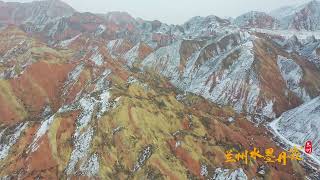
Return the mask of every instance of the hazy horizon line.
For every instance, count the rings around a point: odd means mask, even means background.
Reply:
[[[202,17],[215,16],[224,19],[235,19],[235,18],[247,13],[252,12],[263,12],[269,14],[273,11],[282,8],[286,7],[303,5],[312,1],[316,1],[320,2],[319,0],[297,0],[293,3],[280,6],[270,9],[266,11],[254,9],[249,10],[239,13],[231,15],[219,15],[219,13],[215,13],[214,11],[210,12],[212,11],[202,14],[194,14],[190,13],[190,15],[186,15],[180,22],[170,22],[169,17],[168,15],[168,19],[164,18],[160,18],[150,17],[151,18],[140,16],[142,15],[137,15],[140,13],[136,13],[130,12],[130,10],[129,9],[125,10],[115,9],[110,9],[106,11],[102,12],[91,10],[84,10],[78,7],[75,7],[71,1],[74,1],[72,0],[19,0],[0,0],[0,1],[7,2],[25,3],[29,3],[43,1],[61,1],[71,7],[77,12],[82,13],[90,13],[100,15],[106,15],[113,12],[126,13],[130,15],[132,17],[136,19],[141,19],[149,21],[158,21],[171,25],[181,25],[185,23],[195,17]],[[76,4],[80,4],[82,3],[78,3]]]

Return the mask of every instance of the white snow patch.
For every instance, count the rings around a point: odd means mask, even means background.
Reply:
[[[177,148],[181,146],[182,142],[180,141],[176,141],[175,146],[175,148]]]
[[[80,171],[85,175],[89,177],[97,176],[99,172],[99,159],[97,154],[93,154],[88,160],[87,162],[82,164],[80,167]]]
[[[75,136],[78,136],[78,133],[80,133],[82,129],[88,125],[92,118],[93,112],[94,111],[94,107],[96,104],[96,100],[90,97],[86,96],[86,97],[81,98],[79,102],[82,110],[82,112],[79,116],[77,120],[77,124]]]
[[[99,120],[105,112],[109,110],[110,104],[109,100],[111,96],[109,90],[109,83],[107,79],[111,72],[110,70],[106,69],[95,82],[96,82],[96,87],[91,93],[84,95],[75,103],[82,112],[78,117],[76,123],[76,129],[74,135],[73,144],[74,142],[74,148],[71,155],[68,165],[65,171],[67,175],[72,175],[77,173],[76,166],[80,161],[81,165],[79,170],[80,172],[89,176],[94,176],[98,174],[99,168],[98,156],[94,155],[87,160],[89,161],[85,161],[89,152],[91,142],[93,137],[94,131],[92,126],[90,122],[95,118],[95,115]],[[98,93],[94,95],[92,93]]]
[[[96,36],[101,35],[104,31],[105,33],[106,27],[102,24],[100,24],[97,28],[96,32],[95,33]]]
[[[320,39],[320,31],[306,31],[300,30],[302,31],[292,30],[272,30],[262,29],[254,28],[251,30],[258,32],[272,35],[281,36],[287,39],[293,36],[295,36],[300,40],[305,40],[309,37],[311,36],[315,36],[316,39]]]
[[[270,118],[275,118],[276,116],[276,115],[273,110],[273,106],[274,104],[272,100],[269,100],[266,105],[262,110],[262,115],[263,115]]]
[[[133,172],[135,172],[139,170],[151,156],[152,154],[152,146],[150,145],[148,146],[143,150],[142,154],[140,154],[139,158],[135,165],[134,164]]]
[[[75,171],[75,167],[78,162],[83,158],[86,156],[89,151],[93,134],[93,128],[89,127],[86,131],[79,135],[75,135],[74,140],[74,148],[71,154],[71,156],[68,164],[66,170],[66,174],[68,175],[72,175]]]
[[[116,103],[120,101],[121,100],[121,96],[118,97],[114,100]]]
[[[286,83],[287,88],[293,92],[305,102],[310,101],[311,99],[304,87],[301,87],[301,82],[303,78],[303,71],[301,67],[293,60],[291,59],[286,59],[288,58],[282,56],[278,56],[278,58],[277,63],[280,70],[282,76]]]
[[[90,59],[91,61],[95,63],[95,65],[100,66],[103,64],[104,60],[103,56],[100,54],[98,46],[97,48],[96,46],[93,50],[93,54]]]
[[[107,80],[105,79],[111,74],[111,70],[107,69],[106,69],[99,78],[96,84],[95,91],[100,91],[106,89],[109,84]]]
[[[83,34],[80,34],[82,33],[79,34],[72,38],[67,40],[61,41],[59,44],[59,46],[66,48],[67,47],[74,41]]]
[[[228,119],[228,123],[229,121],[230,123],[235,121],[236,120],[232,117],[229,117]]]
[[[33,139],[33,140],[28,149],[28,153],[33,152],[34,152],[38,149],[39,145],[39,143],[38,143],[41,137],[46,134],[49,129],[51,125],[54,121],[55,117],[55,114],[42,121],[40,128],[37,131]]]
[[[68,75],[68,78],[64,84],[63,89],[63,97],[66,96],[71,87],[76,83],[77,83],[81,73],[82,73],[83,69],[84,69],[84,65],[82,64],[77,65]]]
[[[13,133],[5,136],[2,135],[8,130],[7,128],[2,131],[0,135],[0,160],[1,160],[5,159],[8,155],[11,147],[16,143],[21,134],[26,128],[28,124],[28,122],[24,122],[26,123],[21,123],[16,127],[13,129]]]
[[[111,51],[115,48],[117,48],[122,44],[123,40],[124,39],[115,39],[117,40],[112,40],[107,44],[107,48]]]
[[[130,76],[127,81],[128,84],[133,84],[138,82],[138,80],[132,76]]]
[[[123,43],[125,41],[122,39],[116,39],[114,40],[113,40],[109,42],[108,41],[107,48],[108,50],[113,57],[118,56],[118,54],[116,52]]]
[[[131,67],[132,67],[133,63],[136,61],[139,56],[139,53],[140,43],[137,44],[124,55],[124,59],[126,60],[128,66]]]
[[[200,172],[200,176],[204,176],[204,177],[208,176],[208,169],[206,165],[202,164],[201,167]]]
[[[247,180],[247,177],[242,168],[237,169],[233,171],[229,169],[216,168],[215,173],[213,177],[214,180]]]
[[[101,118],[105,112],[109,109],[110,105],[109,100],[111,96],[109,92],[110,91],[104,91],[104,92],[100,94],[100,103],[101,105],[100,110],[97,115],[98,118]]]

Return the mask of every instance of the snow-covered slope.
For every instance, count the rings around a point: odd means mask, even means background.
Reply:
[[[277,53],[273,46],[266,43],[270,43],[262,38],[251,35],[245,31],[239,31],[233,33],[221,36],[213,40],[205,41],[197,41],[183,40],[177,41],[171,45],[160,48],[146,57],[142,63],[144,69],[150,69],[159,73],[170,79],[171,82],[181,90],[194,93],[202,96],[220,105],[226,106],[227,105],[231,106],[238,112],[245,112],[251,114],[255,114],[263,117],[272,118],[290,107],[295,106],[296,102],[292,102],[288,97],[289,92],[293,93],[296,99],[307,101],[316,94],[309,95],[310,90],[309,87],[315,87],[315,92],[319,86],[318,81],[313,82],[306,86],[302,82],[307,80],[303,73],[308,68],[304,70],[296,64],[296,60],[285,61],[286,58],[279,56],[279,60],[273,56],[273,53]],[[275,87],[266,80],[276,79],[280,86]],[[271,68],[273,73],[267,72]],[[262,54],[261,51],[267,51]]]
[[[311,140],[313,144],[313,153],[310,157],[320,165],[320,105],[320,97],[318,97],[302,105],[285,113],[277,119],[270,123],[270,127],[274,130],[275,135],[279,136],[287,145],[292,146],[296,146],[300,147],[304,145],[306,141]]]
[[[238,33],[221,37],[218,40],[202,45],[195,41],[178,41],[169,46],[161,48],[148,56],[143,62],[143,66],[146,68],[151,68],[170,79],[172,83],[173,83],[182,90],[192,92],[203,96],[213,101],[222,105],[227,105],[231,103],[238,112],[241,112],[246,104],[249,106],[255,106],[255,101],[260,91],[258,86],[254,80],[251,81],[252,89],[250,98],[246,99],[242,99],[242,97],[246,97],[241,89],[242,86],[247,86],[247,72],[250,68],[253,61],[253,56],[250,50],[253,47],[252,42],[240,45],[246,41],[244,35]],[[238,60],[230,64],[230,69],[224,69],[224,62],[231,56],[237,56]],[[189,47],[191,47],[189,55],[180,54],[186,46],[182,44],[190,44]],[[245,103],[247,99],[252,103]],[[185,61],[181,56],[186,56]],[[251,77],[255,77],[253,73]],[[248,107],[247,109],[253,109]]]
[[[230,21],[229,20],[220,18],[212,15],[212,16],[203,17],[197,16],[192,18],[188,21],[182,25],[184,32],[186,36],[196,37],[207,36],[212,36],[220,30],[218,29],[225,28],[230,25]]]
[[[270,13],[270,14],[279,19],[281,23],[281,27],[285,29],[307,30],[310,31],[316,30],[320,30],[320,2],[316,0],[313,0],[305,4],[297,6],[286,7],[275,10]]]
[[[243,171],[244,170],[240,168],[230,172],[230,170],[228,169],[217,168],[215,171],[215,173],[213,179],[218,180],[246,180],[248,179],[246,175]]]
[[[26,3],[15,3],[7,2],[9,3],[0,2],[0,23],[10,23],[19,25],[22,24],[27,24],[33,28],[38,29],[43,29],[45,25],[62,17],[71,16],[75,11],[74,9],[65,3],[59,0],[45,0],[41,1]]]
[[[274,29],[278,28],[279,24],[278,20],[267,14],[263,12],[253,11],[246,13],[236,18],[233,22],[235,24],[241,27],[250,28],[259,28],[270,29]]]
[[[310,97],[306,91],[302,86],[301,88],[301,83],[303,76],[303,71],[301,67],[291,59],[288,59],[284,57],[280,56],[278,56],[278,58],[277,63],[280,70],[282,76],[286,83],[287,88],[293,92],[305,102],[310,101]]]
[[[278,45],[284,50],[288,52],[289,53],[296,53],[304,57],[307,61],[311,62],[317,66],[319,70],[320,68],[320,55],[319,51],[320,47],[320,32],[318,31],[314,32],[310,31],[309,32],[305,31],[301,31],[297,32],[298,31],[276,30],[255,29],[256,32],[258,32],[266,34]]]

